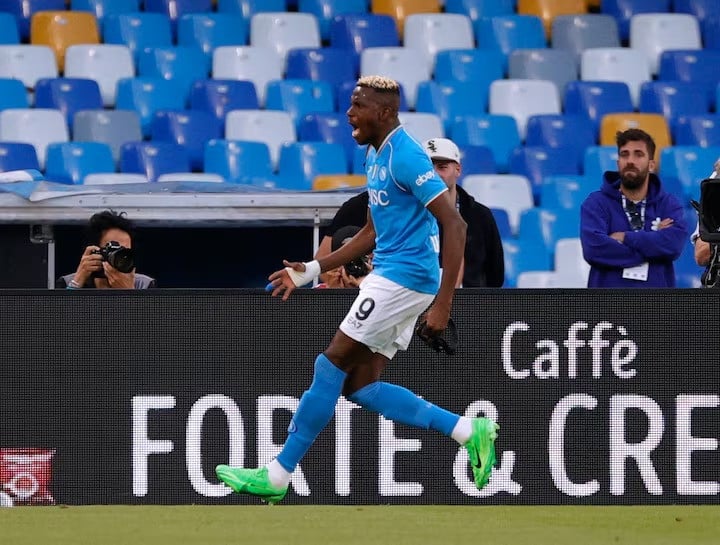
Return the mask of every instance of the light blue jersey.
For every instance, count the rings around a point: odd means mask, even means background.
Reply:
[[[439,230],[435,217],[425,207],[448,188],[437,175],[430,160],[420,144],[411,137],[402,127],[398,127],[389,134],[377,152],[371,145],[366,160],[367,183],[370,210],[376,233],[376,244],[373,260],[373,272],[400,285],[421,293],[435,294],[439,287]]]

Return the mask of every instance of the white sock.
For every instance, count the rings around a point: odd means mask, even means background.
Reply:
[[[279,488],[286,488],[289,484],[291,477],[291,473],[284,469],[275,458],[267,465],[269,480],[273,486]]]
[[[472,432],[472,419],[462,416],[461,416],[456,425],[453,429],[451,433],[451,437],[455,440],[461,445],[465,445],[469,440],[471,436]]]

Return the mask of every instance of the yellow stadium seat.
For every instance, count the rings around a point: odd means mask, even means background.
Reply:
[[[616,132],[623,131],[632,128],[638,128],[643,130],[652,136],[656,145],[656,150],[654,160],[659,165],[660,156],[663,148],[672,145],[669,127],[664,116],[660,114],[640,113],[629,113],[617,113],[607,114],[601,119],[600,134],[600,145],[606,145],[610,146],[615,145]]]
[[[366,183],[366,175],[341,174],[339,175],[321,175],[314,177],[312,185],[312,189],[318,191],[340,189],[365,187]]]
[[[372,0],[372,13],[390,15],[395,19],[400,37],[403,37],[404,21],[407,16],[412,14],[429,13],[440,13],[440,4],[439,0]]]
[[[547,39],[551,40],[551,32],[552,22],[555,17],[559,15],[575,15],[587,13],[588,9],[586,0],[518,0],[517,10],[519,14],[539,16],[543,22]]]
[[[99,44],[99,38],[98,25],[94,14],[80,11],[42,11],[34,14],[31,20],[31,33],[30,40],[32,45],[45,45],[50,47],[56,55],[59,71],[64,70],[65,51],[69,46],[81,44]]]

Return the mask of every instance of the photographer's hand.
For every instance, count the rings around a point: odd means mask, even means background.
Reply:
[[[73,280],[81,286],[84,286],[88,279],[96,272],[101,271],[103,267],[102,256],[98,254],[91,253],[100,249],[96,246],[88,246],[84,251]]]
[[[109,287],[115,289],[134,289],[135,285],[135,272],[134,270],[128,273],[123,273],[114,268],[106,262],[102,263]]]

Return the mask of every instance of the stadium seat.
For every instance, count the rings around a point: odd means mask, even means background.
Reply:
[[[138,59],[138,73],[139,77],[160,78],[172,81],[181,92],[184,100],[187,100],[191,87],[196,80],[206,80],[209,74],[209,60],[198,48],[187,46],[172,46],[170,47],[159,47],[147,48],[140,52]]]
[[[371,75],[378,75],[391,77],[402,85],[408,105],[411,109],[415,107],[417,95],[417,88],[420,82],[431,80],[431,69],[420,52],[409,48],[401,47],[379,47],[365,49],[361,55],[360,76]]]
[[[249,30],[247,21],[240,14],[228,13],[197,13],[193,14],[186,14],[179,18],[177,30],[178,36],[178,45],[198,47],[211,60],[214,48],[224,46],[242,46],[247,44]]]
[[[402,38],[406,20],[409,15],[423,13],[440,13],[440,4],[439,0],[371,0],[371,11],[376,14],[383,14],[391,16],[396,22],[399,34]]]
[[[65,142],[69,140],[68,128],[63,115],[60,111],[53,109],[36,108],[32,109],[7,109],[0,112],[0,141],[13,142],[23,142],[32,144],[35,148],[40,168],[44,170],[46,155],[46,149],[48,144],[56,142]]]
[[[521,212],[519,228],[518,241],[529,241],[535,244],[542,245],[553,259],[557,241],[566,238],[577,238],[580,234],[580,217],[576,210],[559,209],[553,210],[542,207],[535,207]]]
[[[73,124],[73,141],[92,141],[103,142],[109,145],[115,162],[119,161],[121,144],[131,141],[138,141],[142,139],[142,135],[139,116],[135,110],[84,110],[76,113]]]
[[[616,132],[623,131],[632,128],[641,128],[652,136],[656,145],[655,161],[659,162],[662,150],[664,147],[672,145],[671,136],[669,126],[665,118],[659,114],[635,113],[616,113],[605,115],[601,121],[600,134],[600,145],[611,145],[615,144]]]
[[[447,81],[441,83],[434,81],[427,81],[419,83],[416,111],[421,112],[431,113],[439,116],[443,123],[445,132],[448,133],[456,119],[469,115],[482,115],[486,113],[487,98],[487,91],[480,86],[469,85],[465,82]]]
[[[575,15],[587,13],[587,5],[585,0],[518,0],[517,11],[520,14],[538,16],[542,20],[548,42],[552,37],[552,24],[555,18],[559,16]]]
[[[14,78],[22,81],[26,89],[34,89],[37,80],[44,78],[54,78],[58,77],[57,61],[52,50],[46,46],[20,44],[22,45],[0,45],[0,78]]]
[[[544,49],[521,49],[513,51],[509,56],[508,65],[508,77],[512,79],[528,79],[552,81],[556,86],[559,97],[563,96],[567,83],[578,79],[578,69],[576,57],[573,53],[560,49]]]
[[[509,217],[507,210],[500,208],[490,208],[492,214],[498,229],[499,234],[502,240],[513,237],[512,230],[510,226]]]
[[[124,173],[137,173],[144,174],[150,182],[155,182],[161,174],[190,171],[189,159],[185,147],[172,142],[126,142],[121,146],[120,159],[120,171]]]
[[[287,143],[294,143],[297,139],[295,125],[289,113],[283,111],[261,110],[237,110],[228,112],[225,119],[225,137],[229,140],[242,140],[262,142],[268,146],[273,167],[277,167],[279,159],[281,146]]]
[[[670,0],[601,0],[601,11],[614,17],[618,23],[618,27],[620,32],[620,37],[622,41],[628,40],[630,36],[630,23],[633,16],[645,13],[665,13],[670,12]]]
[[[489,114],[482,116],[469,116],[455,121],[450,131],[449,137],[459,146],[467,144],[486,146],[491,149],[499,172],[507,172],[511,153],[521,142],[516,121],[511,115],[495,115]]]
[[[398,47],[401,43],[394,19],[387,15],[367,13],[367,14],[341,15],[336,17],[330,26],[330,45],[334,48],[353,51],[356,58],[356,65],[359,65],[359,59],[363,50],[373,47]]]
[[[465,176],[479,174],[493,174],[497,173],[497,168],[492,150],[486,146],[480,146],[464,144],[458,146],[460,153],[460,160],[462,168],[458,183],[462,184],[462,180]]]
[[[676,282],[676,287],[681,288],[701,288],[701,278],[704,268],[696,264],[694,253],[694,245],[689,243],[684,245],[680,256],[674,263]],[[697,216],[692,209],[692,220],[688,225],[694,226],[697,220]]]
[[[33,14],[31,21],[31,44],[36,45],[44,45],[50,47],[55,54],[59,72],[64,71],[65,52],[68,47],[77,44],[96,44],[100,42],[97,22],[95,16],[89,12],[55,11],[43,11]]]
[[[134,110],[139,114],[143,137],[149,137],[152,120],[155,112],[161,110],[182,110],[185,106],[185,98],[182,88],[170,80],[160,78],[139,77],[122,79],[118,82],[116,108]]]
[[[267,82],[275,80],[283,79],[283,64],[278,56],[270,49],[266,47],[244,46],[240,47],[232,46],[223,46],[215,49],[213,53],[212,72],[212,79],[231,80],[247,80],[252,82],[255,86],[259,104],[264,107]]]
[[[312,190],[318,191],[322,191],[344,189],[362,188],[366,187],[367,179],[366,175],[350,174],[335,174],[333,175],[319,175],[314,178],[312,182]]]
[[[481,88],[488,92],[490,83],[495,80],[503,78],[505,60],[501,51],[485,49],[460,49],[441,51],[437,54],[434,73],[434,79],[438,82],[454,81],[463,82],[471,82],[475,88]]]
[[[115,171],[115,162],[112,156],[112,152],[108,144],[99,142],[63,142],[63,143],[50,143],[47,148],[47,159],[45,173],[47,179],[54,182],[79,185],[83,183],[85,178],[88,174]]]
[[[711,105],[715,103],[717,86],[720,81],[720,50],[705,50],[682,50],[666,51],[661,54],[660,61],[660,69],[658,79],[662,81],[680,81],[702,85],[706,90]]]
[[[287,0],[217,0],[217,11],[223,13],[231,13],[240,14],[249,22],[253,15],[257,13],[270,12],[283,12],[287,10],[288,6]]]
[[[353,167],[351,173],[354,174],[366,174],[366,167],[365,163],[367,152],[367,145],[359,146],[361,145],[356,145],[353,154]]]
[[[472,49],[475,45],[472,23],[466,15],[445,13],[429,14],[425,13],[421,14],[417,13],[406,16],[403,45],[410,48],[420,51],[432,71],[434,67],[436,55],[439,51],[461,49]]]
[[[561,175],[559,176],[547,176],[543,179],[540,191],[540,204],[543,208],[551,210],[571,210],[579,217],[580,206],[590,193],[598,189],[601,185],[600,176],[592,178],[588,176],[578,175]]]
[[[197,110],[163,110],[155,112],[151,126],[151,138],[152,142],[163,141],[168,141],[176,143],[186,148],[190,164],[190,170],[195,171],[201,171],[203,167],[205,144],[210,140],[223,138],[223,125],[217,117],[209,112]]]
[[[720,114],[704,114],[702,115],[691,115],[680,118],[676,124],[674,135],[674,141],[675,145],[682,146],[686,145],[707,147],[714,146],[720,146]]]
[[[12,13],[0,12],[0,44],[5,45],[14,45],[20,43],[20,36],[18,30],[18,24],[16,18]]]
[[[343,146],[348,165],[348,170],[351,171],[353,163],[355,150],[358,146],[353,137],[347,120],[347,116],[343,113],[329,112],[323,113],[312,113],[304,116],[301,121],[298,136],[299,141],[311,141],[333,143],[339,144]]]
[[[30,36],[31,17],[37,12],[42,11],[61,11],[65,9],[65,0],[0,0],[0,12],[5,12],[10,13],[16,18],[17,24],[17,30],[19,33],[21,43],[27,42]]]
[[[673,11],[677,13],[686,13],[695,16],[701,24],[708,18],[720,17],[720,4],[715,0],[673,0]]]
[[[266,110],[281,110],[289,113],[298,131],[305,115],[312,113],[328,113],[333,112],[335,102],[332,88],[328,82],[307,80],[287,79],[269,82],[267,87]]]
[[[367,0],[299,0],[298,5],[298,11],[312,14],[317,18],[320,32],[321,40],[326,41],[330,40],[330,31],[333,20],[338,16],[350,14],[364,14],[368,12],[368,4]]]
[[[311,190],[314,178],[320,175],[347,174],[347,165],[341,145],[321,142],[296,142],[283,145],[280,151],[278,173],[274,187],[282,189],[303,190]]]
[[[141,4],[140,0],[71,0],[70,5],[72,11],[86,11],[94,14],[101,30],[103,19],[109,15],[115,15],[133,13],[139,12]]]
[[[617,81],[627,83],[634,107],[639,106],[639,96],[641,84],[652,79],[647,58],[641,51],[628,48],[596,48],[586,50],[582,53],[580,70],[582,81]]]
[[[543,179],[547,176],[580,174],[578,166],[574,161],[568,160],[567,153],[563,149],[544,146],[532,146],[524,145],[516,148],[511,154],[509,166],[510,174],[516,174],[526,177],[531,182],[534,201],[539,203]]]
[[[574,54],[579,63],[583,50],[594,48],[615,48],[621,46],[617,22],[612,16],[594,13],[578,15],[563,15],[555,17],[552,24],[552,47],[556,49],[568,50]]]
[[[207,111],[223,122],[228,111],[239,109],[258,109],[259,105],[255,86],[251,81],[231,80],[210,79],[196,81],[191,88],[189,99],[189,109]]]
[[[630,47],[643,52],[647,59],[651,74],[656,75],[659,70],[659,59],[662,52],[666,50],[686,50],[701,49],[702,45],[700,29],[697,19],[692,15],[672,13],[637,14],[631,19],[630,36]]]
[[[503,239],[505,278],[504,287],[509,288],[517,287],[518,277],[521,273],[528,271],[550,271],[552,262],[550,255],[543,246],[531,241]]]
[[[12,78],[0,78],[0,110],[12,108],[26,108],[30,107],[28,93],[22,81]]]
[[[544,30],[540,18],[530,15],[522,15],[515,14],[504,16],[497,16],[478,19],[475,25],[475,33],[478,48],[500,50],[506,59],[516,49],[539,49],[547,46]]]
[[[424,112],[400,112],[399,115],[400,122],[404,127],[408,134],[418,141],[423,142],[433,138],[444,137],[445,133],[442,121],[438,115]]]
[[[561,288],[582,288],[587,287],[587,283],[590,270],[589,264],[584,260],[580,238],[567,238],[556,241],[554,259],[555,279],[556,287]]]
[[[575,81],[568,83],[565,90],[564,101],[564,112],[571,115],[575,114],[584,116],[592,122],[596,140],[599,133],[600,121],[605,114],[609,113],[634,111],[629,88],[626,83],[617,81]]]
[[[720,50],[720,16],[715,16],[713,17],[709,17],[704,20],[701,26],[702,35],[704,48],[710,50]]]
[[[342,84],[346,82],[355,82],[357,78],[358,68],[353,59],[348,59],[348,51],[344,49],[325,47],[323,48],[301,48],[293,49],[288,52],[285,79],[302,79],[328,82],[334,91]]]
[[[517,234],[519,227],[520,214],[525,210],[532,208],[534,204],[530,180],[523,176],[506,174],[496,175],[471,175],[464,178],[462,187],[479,202],[492,209],[499,208],[507,211],[510,224],[513,234]]]
[[[555,271],[531,271],[527,270],[517,275],[516,288],[521,289],[544,289],[556,287],[555,275]]]
[[[531,116],[528,120],[525,146],[544,146],[564,150],[568,159],[572,160],[577,169],[581,168],[583,163],[585,150],[588,146],[596,145],[595,129],[590,120],[578,114],[547,114]]]
[[[29,169],[40,170],[37,154],[34,146],[30,143],[14,142],[4,142],[0,141],[0,172]]]
[[[253,177],[262,180],[274,180],[274,175],[268,146],[261,142],[228,140],[216,139],[208,142],[205,147],[204,156],[204,172],[213,173],[220,175],[229,182],[256,185],[263,185],[262,182],[252,182]]]
[[[118,81],[124,78],[132,78],[135,74],[134,62],[129,47],[122,45],[111,45],[101,44],[97,45],[77,45],[69,47],[66,52],[64,76],[68,78],[93,79],[99,86],[104,106],[114,106],[116,101],[117,85]]]
[[[489,110],[491,114],[509,115],[515,118],[521,140],[525,139],[527,121],[530,116],[541,114],[559,114],[561,109],[558,91],[554,83],[549,81],[522,79],[515,79],[511,80],[497,80],[490,85]]]
[[[713,169],[713,165],[720,156],[720,147],[678,146],[670,146],[663,149],[661,153],[661,164],[660,173],[662,181],[667,177],[677,178],[682,185],[685,198],[680,199],[685,202],[690,198],[698,198],[700,194],[699,187],[700,182],[708,177]]]
[[[104,185],[134,184],[145,183],[149,182],[148,178],[143,174],[135,173],[125,173],[109,172],[107,173],[92,173],[85,176],[83,184],[87,186]]]
[[[35,106],[41,108],[54,108],[59,110],[64,114],[68,127],[72,130],[74,116],[79,110],[98,109],[103,109],[103,101],[97,81],[90,79],[68,78],[38,79],[35,92]]]
[[[317,18],[307,13],[286,13],[258,13],[253,16],[250,22],[250,45],[269,48],[279,57],[283,71],[285,70],[287,53],[292,48],[317,48],[321,46],[321,42]]]
[[[128,46],[135,62],[143,49],[150,47],[169,47],[173,45],[172,32],[169,18],[161,13],[138,12],[130,14],[109,15],[104,18],[103,25],[103,39],[105,44],[116,44]]]
[[[199,172],[178,172],[174,173],[161,174],[156,181],[160,183],[165,182],[185,182],[198,183],[196,182],[205,183],[227,183],[227,180],[218,174]]]
[[[189,14],[199,14],[211,12],[214,4],[213,0],[143,0],[143,8],[145,12],[152,13],[159,13],[165,15],[170,21],[172,29],[176,29],[178,21],[182,16]]]
[[[479,19],[483,17],[487,18],[495,16],[510,15],[515,13],[515,0],[445,0],[445,12],[450,13],[457,13],[467,15],[474,23]]]
[[[653,81],[642,84],[640,92],[640,111],[644,113],[660,113],[667,119],[672,134],[679,119],[689,115],[701,115],[709,112],[709,106],[707,94],[705,88],[698,84],[676,81]]]
[[[600,188],[600,181],[605,171],[617,171],[618,154],[617,147],[613,142],[613,145],[593,146],[586,148],[583,166],[583,172],[585,177],[589,180],[597,180],[597,188]]]

